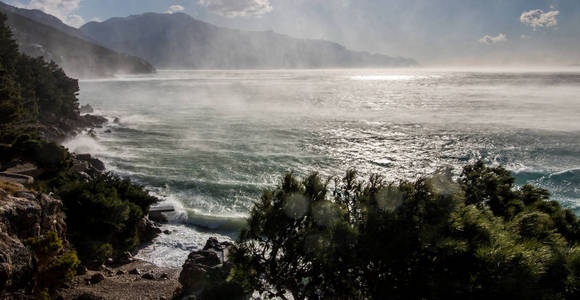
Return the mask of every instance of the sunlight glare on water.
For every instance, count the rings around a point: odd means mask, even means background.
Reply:
[[[365,176],[377,171],[391,181],[414,178],[430,174],[442,167],[449,167],[458,172],[467,163],[482,159],[491,164],[502,165],[515,172],[518,184],[531,183],[552,190],[553,198],[576,210],[580,207],[580,74],[571,72],[461,72],[421,70],[403,70],[189,71],[164,71],[148,76],[136,76],[107,80],[81,81],[81,104],[88,103],[112,121],[98,132],[98,138],[88,144],[83,136],[65,143],[72,151],[91,152],[105,161],[108,168],[121,175],[131,177],[180,210],[171,226],[184,229],[179,236],[209,231],[232,235],[263,190],[275,186],[284,173],[291,171],[304,175],[316,170],[327,176],[341,176],[348,168],[355,167]],[[177,245],[169,237],[162,237],[155,251],[171,252],[173,246],[180,253],[199,246],[195,243]],[[175,254],[174,264],[179,265],[180,254]]]

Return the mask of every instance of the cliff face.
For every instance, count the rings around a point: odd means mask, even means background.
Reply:
[[[25,240],[31,238],[37,239],[51,232],[57,233],[60,239],[65,242],[66,226],[62,209],[62,202],[48,195],[34,192],[26,189],[20,185],[0,181],[0,295],[16,295],[29,294],[32,288],[32,279],[37,272],[37,261],[31,250],[25,246]]]

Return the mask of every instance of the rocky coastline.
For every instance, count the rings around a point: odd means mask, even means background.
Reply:
[[[230,266],[227,262],[228,247],[232,245],[226,242],[221,243],[214,238],[210,238],[202,250],[192,252],[181,269],[160,267],[132,257],[138,253],[126,253],[119,259],[108,258],[105,264],[90,270],[84,266],[78,267],[75,278],[58,288],[58,299],[197,299],[208,299],[208,295],[218,295],[225,292],[234,298],[238,295],[242,295],[241,290],[229,287],[227,282]],[[37,177],[42,176],[46,170],[30,162],[16,160],[0,165],[0,291],[4,291],[0,299],[30,299],[34,286],[32,278],[36,278],[38,271],[38,259],[27,244],[27,240],[40,238],[52,232],[56,233],[64,245],[64,250],[74,250],[73,246],[67,239],[67,231],[62,201],[49,194],[38,192],[29,187]],[[94,128],[101,128],[108,121],[105,117],[89,114],[79,115],[76,119],[60,119],[53,122],[46,122],[38,126],[39,135],[42,139],[59,143],[84,131],[94,132]],[[85,153],[70,153],[72,164],[72,170],[87,181],[107,172],[104,163],[97,158]],[[155,223],[146,216],[139,222],[137,227],[139,238],[142,244],[147,244],[161,233],[160,223],[163,219],[157,218]],[[84,106],[81,112],[92,113],[92,108]]]

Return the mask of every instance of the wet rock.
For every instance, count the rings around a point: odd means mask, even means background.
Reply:
[[[150,211],[148,216],[151,221],[162,224],[168,223],[168,220],[166,216],[161,212]]]
[[[105,276],[101,273],[95,273],[95,274],[91,276],[90,281],[91,284],[97,284],[105,279]]]
[[[169,279],[169,275],[166,273],[162,273],[159,277],[160,280],[167,280]]]
[[[88,161],[93,157],[89,154],[76,154],[76,158],[81,161]]]
[[[120,123],[120,118],[116,117],[115,117],[113,121],[113,123],[118,124]]]
[[[89,115],[86,115],[82,116],[77,125],[79,125],[76,127],[83,128],[89,128],[87,127],[94,128],[98,128],[103,127],[101,126],[109,121],[105,118],[101,116],[93,115],[87,114]]]
[[[88,162],[79,160],[73,159],[73,165],[72,170],[77,173],[86,172],[89,168],[90,167]]]
[[[105,168],[105,164],[100,160],[96,158],[92,158],[94,159],[91,159],[89,163],[90,163],[91,167],[99,171],[103,171],[107,168]]]
[[[92,128],[88,130],[87,135],[94,139],[98,138],[97,137],[96,131]]]
[[[223,250],[224,246],[214,237],[210,237],[206,242],[205,246],[204,246],[203,250],[212,250],[219,251]]]
[[[121,270],[118,270],[116,273],[117,276],[125,275],[126,274],[125,271]]]
[[[167,235],[170,235],[172,232],[169,230],[164,230],[163,233]]]
[[[90,168],[94,169],[100,172],[104,171],[105,169],[105,164],[100,160],[91,156],[90,154],[77,154],[75,158],[79,161],[87,164],[85,171]],[[74,165],[74,160],[73,163]]]
[[[94,111],[93,107],[89,104],[85,104],[87,105],[80,106],[79,111],[79,113],[84,114],[90,114],[94,112]]]
[[[142,242],[146,242],[151,241],[156,237],[162,232],[160,228],[155,225],[149,218],[145,217],[139,221],[139,222],[137,226],[138,233],[140,241]]]
[[[155,276],[151,273],[146,273],[142,275],[141,278],[149,280],[155,280]]]

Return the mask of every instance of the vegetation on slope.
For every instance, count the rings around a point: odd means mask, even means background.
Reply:
[[[0,12],[4,12],[7,16],[7,22],[12,29],[21,51],[33,57],[42,57],[47,60],[53,60],[70,75],[78,77],[100,77],[109,76],[120,73],[151,73],[156,70],[147,62],[140,58],[120,53],[101,46],[91,41],[87,38],[83,38],[83,34],[77,29],[67,26],[54,17],[37,10],[28,10],[13,7],[0,2]]]
[[[137,223],[147,214],[150,205],[157,200],[140,187],[110,174],[94,174],[88,178],[82,176],[73,170],[72,156],[64,147],[39,137],[38,130],[48,124],[68,124],[79,120],[77,93],[79,89],[77,80],[70,78],[54,63],[48,63],[39,58],[32,58],[19,52],[10,30],[5,24],[6,17],[0,13],[0,164],[17,159],[22,161],[35,163],[43,171],[36,179],[35,188],[40,191],[51,192],[63,201],[67,225],[67,236],[77,250],[80,258],[85,265],[99,265],[107,258],[135,248],[139,242]]]
[[[9,28],[5,25],[6,17],[0,13],[0,77],[1,81],[0,92],[0,143],[12,143],[18,135],[25,133],[36,133],[35,129],[39,123],[48,123],[63,119],[74,118],[78,113],[78,101],[76,97],[79,90],[78,81],[68,77],[54,62],[48,63],[39,58],[33,58],[19,53],[17,45]]]
[[[580,222],[570,210],[562,209],[557,201],[550,201],[546,190],[527,186],[517,189],[510,172],[500,167],[490,168],[480,162],[466,167],[457,182],[448,175],[440,174],[410,182],[387,184],[380,176],[374,175],[366,182],[359,179],[354,171],[349,171],[342,180],[324,181],[317,173],[300,180],[291,174],[286,175],[277,189],[265,192],[251,212],[248,228],[242,232],[231,255],[235,267],[231,277],[244,286],[249,293],[255,290],[267,297],[285,299],[290,294],[296,299],[500,299],[578,299],[580,295]]]

